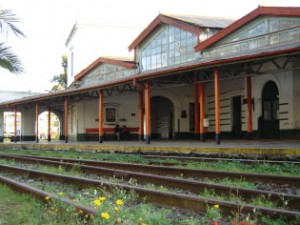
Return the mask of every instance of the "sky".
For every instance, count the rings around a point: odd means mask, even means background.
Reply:
[[[63,72],[61,65],[61,56],[67,54],[65,43],[73,25],[76,21],[80,21],[84,23],[94,23],[111,26],[123,26],[144,28],[160,13],[170,13],[221,17],[234,18],[238,19],[255,9],[258,5],[269,6],[300,6],[300,0],[204,0],[116,0],[0,0],[0,9],[11,9],[21,21],[18,26],[25,34],[27,38],[17,38],[10,34],[6,40],[7,45],[12,47],[13,51],[19,56],[23,64],[25,70],[22,74],[14,75],[0,68],[0,90],[20,91],[43,92],[50,90],[54,84],[49,81],[55,76]],[[126,47],[132,43],[125,43]],[[108,43],[114,47],[113,43]]]

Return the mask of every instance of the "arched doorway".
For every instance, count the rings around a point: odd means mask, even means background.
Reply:
[[[51,112],[50,115],[50,134],[51,140],[59,140],[60,138],[60,126],[61,124],[59,118],[55,113]],[[38,118],[39,120],[39,139],[42,140],[47,140],[48,138],[48,116],[49,112],[47,111],[45,111],[41,113]]]
[[[173,109],[173,103],[167,98],[159,96],[156,96],[151,98],[151,133],[153,139],[173,139],[173,114],[174,116]]]
[[[272,81],[268,81],[265,85],[262,92],[262,125],[261,123],[262,137],[265,138],[278,138],[279,136],[279,120],[278,116],[279,112],[279,91],[277,85]]]

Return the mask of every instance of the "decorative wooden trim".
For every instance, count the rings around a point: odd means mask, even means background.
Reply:
[[[39,143],[39,125],[38,121],[40,120],[38,120],[39,112],[39,102],[37,102],[36,105],[36,143]]]
[[[145,88],[144,93],[145,91],[145,107],[146,125],[146,144],[150,144],[151,136],[151,116],[150,93],[150,83],[148,79],[145,84]]]
[[[102,143],[103,141],[103,133],[104,135],[103,128],[103,118],[104,102],[104,97],[103,90],[99,90],[99,122],[98,129],[99,139],[99,143]]]
[[[219,77],[219,72],[217,68],[215,68],[214,71],[214,83],[215,101],[215,119],[216,123],[215,127],[216,137],[216,144],[220,144],[220,94]]]
[[[64,126],[65,133],[65,143],[68,143],[68,97],[65,97],[64,114],[65,112],[65,125],[64,123],[65,127]]]
[[[17,141],[17,109],[15,106],[14,111],[14,143],[18,142]]]

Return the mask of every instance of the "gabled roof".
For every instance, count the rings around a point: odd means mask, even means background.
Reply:
[[[259,6],[259,7],[249,13],[243,17],[233,23],[210,38],[209,38],[201,43],[198,44],[195,48],[196,51],[200,51],[214,44],[230,34],[256,18],[262,16],[285,16],[289,17],[296,16],[300,17],[300,7],[269,7]]]
[[[113,65],[118,66],[124,67],[130,69],[136,68],[136,64],[133,60],[132,58],[123,57],[119,57],[113,56],[115,57],[100,57],[76,75],[75,76],[75,80],[79,80],[81,79],[88,73],[94,69],[101,64],[105,63]]]
[[[165,16],[178,20],[187,22],[203,28],[208,28],[206,27],[213,28],[224,28],[226,27],[235,21],[235,19],[224,18],[218,17],[212,17],[195,15],[191,15],[175,14],[164,14]]]
[[[142,32],[130,45],[129,47],[128,47],[130,51],[136,47],[152,32],[162,23],[170,25],[187,31],[192,33],[196,35],[199,35],[201,31],[201,28],[205,27],[216,28],[223,28],[227,26],[231,23],[233,22],[233,20],[221,18],[206,17],[196,16],[181,15],[169,14],[159,14]]]

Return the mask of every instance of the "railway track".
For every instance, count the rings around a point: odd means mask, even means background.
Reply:
[[[99,180],[71,176],[61,175],[20,168],[2,165],[0,170],[15,174],[21,174],[31,179],[41,178],[45,180],[59,182],[63,184],[67,183],[81,187],[104,187],[108,189],[117,187],[126,190],[133,190],[142,198],[146,197],[147,201],[166,206],[186,209],[201,212],[205,211],[208,206],[216,205],[216,204],[220,206],[225,214],[230,214],[235,211],[238,212],[242,207],[244,213],[251,213],[255,210],[258,211],[264,215],[268,215],[271,217],[285,216],[287,218],[292,220],[299,216],[299,212],[292,210],[286,210],[275,208],[269,208],[250,205],[217,200],[199,197],[199,196],[169,192],[162,192],[154,190],[150,190],[139,187],[129,185],[112,183]],[[0,182],[7,184],[17,190],[26,192],[43,199],[49,193],[41,193],[41,191],[33,188],[29,190],[28,186],[17,182],[13,182],[11,179],[1,176],[0,177]],[[81,206],[80,210],[85,210],[86,214],[92,214],[93,212]],[[67,203],[70,200],[66,200]]]
[[[147,159],[164,160],[168,160],[173,159],[171,160],[176,160],[181,163],[192,162],[237,162],[245,164],[260,164],[264,163],[275,164],[287,164],[300,165],[300,162],[296,161],[284,160],[274,160],[254,159],[249,159],[233,158],[229,158],[209,157],[199,157],[187,156],[189,157],[181,156],[177,156],[169,155],[171,156],[159,155],[143,155],[143,157]]]
[[[59,165],[54,162],[65,163],[75,163],[80,165],[83,170],[87,166],[102,168],[116,169],[115,175],[123,174],[124,178],[130,176],[129,172],[125,173],[124,171],[129,171],[141,173],[153,174],[157,175],[179,177],[186,178],[190,177],[200,179],[208,178],[211,179],[221,179],[225,178],[236,179],[243,179],[252,182],[271,183],[279,185],[284,185],[289,184],[289,185],[299,189],[300,187],[300,177],[292,176],[283,176],[262,174],[250,173],[240,173],[223,171],[209,170],[205,170],[185,168],[169,167],[166,166],[148,165],[132,163],[110,162],[105,161],[85,160],[72,159],[40,156],[24,155],[0,154],[1,158],[13,159],[25,162],[27,161],[32,163],[37,162],[38,164],[38,160],[46,160],[41,162],[49,164],[49,165],[53,164]]]

